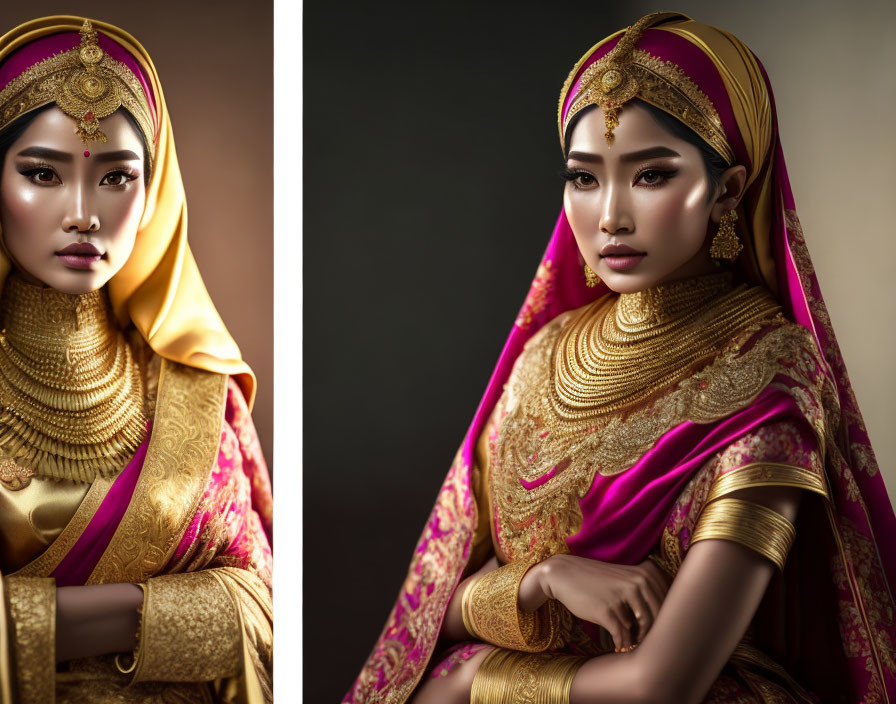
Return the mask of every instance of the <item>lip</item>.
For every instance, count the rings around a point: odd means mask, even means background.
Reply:
[[[641,252],[623,244],[612,244],[608,243],[600,250],[600,256],[604,257],[616,255],[637,255],[642,256],[646,254],[645,252]]]
[[[95,264],[104,258],[105,254],[99,250],[96,246],[90,243],[80,243],[76,242],[69,245],[55,253],[66,268],[81,270],[91,270]]]
[[[93,256],[102,257],[103,253],[93,244],[86,242],[78,242],[68,245],[63,249],[56,252],[57,255],[66,255]]]

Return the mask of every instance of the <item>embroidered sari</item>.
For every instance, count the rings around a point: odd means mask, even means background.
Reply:
[[[561,552],[619,564],[636,565],[649,557],[674,577],[693,542],[703,510],[743,487],[780,486],[803,488],[794,542],[783,570],[775,575],[751,624],[706,697],[708,702],[887,702],[896,699],[896,614],[891,585],[896,584],[896,553],[888,538],[896,533],[895,519],[842,359],[798,219],[779,137],[773,92],[763,65],[737,37],[674,12],[650,15],[633,49],[639,84],[637,97],[685,122],[729,162],[747,166],[747,189],[738,211],[743,252],[735,263],[734,277],[746,289],[766,291],[781,312],[743,326],[714,355],[671,384],[657,386],[642,403],[601,421],[583,438],[562,448],[552,444],[545,408],[565,333],[578,321],[619,298],[602,284],[588,289],[572,231],[563,210],[472,423],[441,488],[410,563],[406,579],[379,639],[344,702],[407,702],[423,677],[440,676],[476,651],[475,643],[462,643],[444,652],[437,641],[446,608],[459,582],[495,553],[502,562]],[[561,92],[558,119],[561,143],[576,100],[611,67],[608,58],[626,29],[599,42],[575,65]],[[578,621],[563,651],[596,656],[613,648],[600,628]],[[605,87],[620,83],[617,75]]]
[[[101,292],[104,308],[138,368],[147,428],[135,453],[113,471],[67,476],[64,469],[21,477],[7,471],[14,463],[0,462],[4,574],[5,610],[0,610],[0,699],[5,702],[272,702],[271,501],[270,479],[250,413],[256,381],[209,299],[187,242],[186,205],[167,110],[160,82],[148,54],[133,37],[113,26],[94,21],[104,68],[114,72],[149,109],[137,117],[152,165],[146,203],[132,257]],[[155,614],[153,624],[142,623],[135,671],[124,674],[112,656],[76,659],[57,668],[55,661],[55,586],[155,583],[143,606]],[[84,18],[61,16],[31,21],[0,37],[0,127],[56,100],[61,66],[84,50]],[[50,321],[61,328],[80,328],[83,315],[76,297],[18,282],[6,252],[0,258],[6,311],[23,295],[40,295],[54,304],[32,312],[36,315],[58,315]],[[28,518],[13,526],[15,506]],[[120,96],[125,109],[135,111],[127,96]]]

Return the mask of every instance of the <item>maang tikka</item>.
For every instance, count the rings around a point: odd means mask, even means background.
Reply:
[[[735,260],[743,249],[743,246],[736,232],[734,224],[738,217],[736,210],[732,209],[723,213],[720,222],[718,230],[712,241],[709,256],[714,259],[722,259],[731,261]]]

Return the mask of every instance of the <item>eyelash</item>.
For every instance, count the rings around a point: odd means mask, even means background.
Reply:
[[[34,179],[37,174],[45,171],[50,172],[59,178],[58,174],[53,167],[45,163],[38,163],[20,169],[20,173],[39,185],[50,185],[47,183],[42,184]],[[107,184],[112,188],[121,188],[129,182],[135,180],[138,176],[132,169],[126,166],[119,166],[112,169],[104,175],[100,181],[100,185],[110,176],[118,174],[123,174],[126,178],[125,182],[120,184]]]
[[[656,168],[644,168],[637,173],[635,179],[636,184],[645,173],[654,173],[662,177],[659,182],[652,184],[644,184],[644,187],[651,189],[659,188],[670,179],[677,174],[677,170],[662,169]],[[560,173],[561,178],[566,181],[573,183],[574,187],[581,190],[587,187],[578,184],[578,179],[583,176],[590,178],[592,182],[596,181],[593,175],[583,170],[570,169],[569,167],[564,167]]]

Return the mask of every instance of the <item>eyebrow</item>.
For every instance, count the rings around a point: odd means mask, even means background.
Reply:
[[[45,147],[34,146],[24,149],[16,155],[22,157],[33,157],[64,162],[71,162],[74,156],[70,153]],[[117,150],[119,151],[97,153],[94,158],[100,162],[107,162],[127,160],[139,160],[142,158],[134,152],[130,150]]]
[[[620,161],[625,162],[631,162],[660,157],[677,157],[682,155],[670,148],[662,146],[657,146],[634,152],[620,155]],[[584,152],[571,151],[568,156],[569,159],[575,159],[580,161],[602,163],[604,158],[601,155]]]

